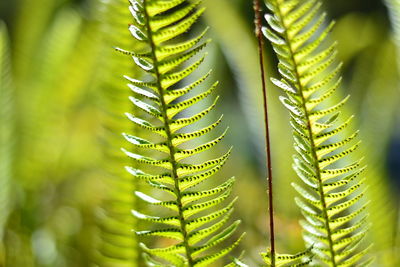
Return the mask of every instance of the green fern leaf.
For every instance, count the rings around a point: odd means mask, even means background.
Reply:
[[[291,267],[304,266],[308,266],[312,261],[311,248],[305,251],[294,255],[288,254],[275,254],[275,265],[273,265],[279,267],[282,266]],[[272,266],[272,256],[270,252],[266,252],[268,253],[261,253],[265,263],[268,265],[266,266]]]
[[[356,138],[357,132],[338,142],[341,133],[349,124],[352,117],[338,125],[340,111],[348,97],[333,105],[330,100],[340,83],[339,73],[341,64],[336,63],[335,44],[329,45],[326,40],[333,23],[324,26],[326,14],[320,12],[321,3],[317,0],[271,0],[266,3],[272,14],[265,15],[270,28],[263,28],[264,35],[271,43],[279,59],[278,70],[282,77],[281,80],[271,79],[272,82],[286,93],[285,97],[280,97],[281,103],[289,110],[295,143],[294,169],[303,182],[292,184],[301,197],[295,199],[306,220],[301,222],[304,230],[304,239],[307,245],[312,247],[312,251],[322,266],[364,266],[360,263],[368,250],[358,246],[366,233],[365,217],[361,216],[365,207],[361,200],[363,196],[362,180],[357,179],[362,170],[361,160],[343,166],[343,158],[357,149],[358,143],[351,145]],[[282,260],[292,260],[291,256],[283,256]]]
[[[143,171],[130,167],[126,168],[134,177],[145,182],[162,194],[156,197],[142,192],[135,192],[137,197],[148,205],[157,206],[165,209],[165,216],[152,216],[133,211],[134,216],[145,221],[162,225],[149,230],[135,232],[140,236],[159,236],[173,240],[176,242],[167,247],[151,248],[144,244],[140,245],[146,254],[145,259],[149,266],[209,266],[226,255],[239,244],[241,237],[230,245],[220,250],[214,250],[222,243],[234,236],[240,221],[228,224],[234,201],[227,205],[219,207],[230,195],[234,181],[234,177],[211,189],[197,190],[193,188],[211,177],[220,170],[229,157],[231,150],[219,157],[197,164],[187,163],[186,159],[212,148],[222,140],[226,133],[226,130],[217,138],[193,148],[179,147],[184,143],[195,139],[208,133],[219,125],[222,118],[208,126],[193,132],[187,132],[182,129],[204,118],[215,106],[219,97],[208,107],[196,114],[188,117],[182,117],[186,110],[211,95],[219,83],[215,83],[204,92],[190,98],[180,99],[208,79],[210,73],[183,87],[179,88],[182,81],[194,72],[204,60],[204,56],[198,57],[188,64],[210,41],[202,41],[206,31],[188,41],[175,41],[175,39],[190,29],[204,11],[204,8],[198,8],[200,1],[191,4],[187,1],[181,0],[166,1],[162,0],[130,0],[130,10],[134,18],[135,24],[129,26],[129,30],[134,38],[143,44],[143,49],[131,52],[119,47],[115,49],[126,55],[132,56],[134,63],[147,74],[144,79],[125,76],[133,92],[142,98],[130,97],[131,102],[139,109],[133,114],[127,113],[128,119],[145,130],[152,138],[123,134],[126,140],[139,149],[139,153],[123,149],[126,155],[136,162]],[[157,152],[153,155],[148,156],[149,151]],[[146,174],[143,170],[149,170],[150,174]]]
[[[124,146],[126,144],[116,132],[128,131],[124,135],[125,139],[129,141],[131,145],[130,149],[135,152],[141,148],[163,150],[163,144],[158,145],[132,135],[131,133],[139,134],[141,130],[140,123],[133,125],[122,116],[128,110],[137,110],[125,99],[133,94],[132,100],[154,99],[158,97],[131,84],[130,90],[126,90],[124,80],[119,78],[118,74],[131,64],[131,59],[115,52],[109,48],[113,45],[132,47],[139,45],[131,37],[129,32],[126,32],[126,25],[131,22],[130,12],[126,7],[126,0],[112,0],[98,3],[99,15],[102,19],[101,27],[102,39],[102,71],[99,76],[101,93],[102,91],[101,106],[105,109],[101,117],[104,130],[101,137],[106,149],[104,149],[104,182],[106,190],[104,199],[98,213],[98,225],[100,229],[100,239],[97,246],[98,254],[95,260],[99,266],[141,266],[138,237],[132,233],[132,228],[137,229],[139,220],[130,214],[132,209],[139,209],[137,198],[131,193],[138,190],[138,179],[133,179],[129,172],[139,176],[142,181],[160,181],[168,177],[152,177],[133,168],[127,169],[128,173],[122,169],[126,164],[136,168],[135,161],[118,154],[111,148]],[[139,71],[138,69],[130,68],[129,75],[133,75]],[[158,233],[143,233],[139,236],[154,235]],[[128,51],[119,51],[124,54]]]

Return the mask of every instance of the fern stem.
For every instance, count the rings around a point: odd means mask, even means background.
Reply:
[[[316,177],[318,181],[318,192],[320,196],[321,200],[322,208],[322,213],[326,228],[327,232],[327,237],[329,245],[329,249],[331,257],[331,262],[333,267],[336,267],[337,265],[335,258],[335,251],[333,246],[332,233],[329,222],[329,217],[327,211],[327,205],[325,199],[325,194],[323,190],[323,185],[320,166],[319,167],[315,143],[313,135],[313,131],[309,114],[309,112],[306,106],[306,99],[303,92],[304,88],[300,82],[300,75],[298,69],[298,65],[295,59],[293,50],[291,42],[286,29],[284,32],[284,37],[287,41],[289,52],[294,68],[295,77],[297,82],[297,87],[299,88],[299,92],[301,99],[302,103],[302,107],[304,111],[304,115],[307,121],[307,130],[311,146],[311,151],[312,157],[315,163]],[[277,12],[283,26],[287,29],[285,22],[282,15],[281,6],[277,2]]]
[[[267,177],[268,189],[268,195],[269,221],[270,235],[271,257],[271,266],[275,266],[275,242],[274,221],[273,198],[273,186],[272,165],[270,143],[269,119],[268,112],[268,103],[266,83],[265,76],[265,69],[263,57],[263,37],[261,32],[262,24],[261,9],[260,0],[254,0],[253,5],[255,16],[255,33],[257,38],[258,44],[258,49],[261,77],[263,97],[264,120],[265,134],[265,141]]]
[[[167,145],[169,150],[170,158],[170,162],[172,166],[172,177],[174,181],[174,190],[178,207],[178,215],[180,223],[181,228],[181,232],[183,236],[183,244],[185,248],[185,252],[188,262],[188,266],[190,267],[194,266],[194,262],[193,258],[191,254],[191,248],[189,244],[188,237],[188,232],[186,228],[186,222],[183,213],[183,206],[181,196],[181,191],[179,187],[179,177],[177,173],[177,162],[175,158],[175,148],[172,142],[173,136],[170,128],[169,121],[167,114],[167,105],[164,99],[164,92],[163,88],[161,84],[161,75],[159,69],[158,62],[156,54],[156,47],[153,39],[151,27],[149,22],[150,18],[146,6],[148,0],[143,0],[144,8],[144,13],[146,20],[146,26],[148,34],[149,42],[151,49],[151,54],[154,66],[154,69],[156,76],[157,89],[160,96],[161,111],[164,123],[165,132],[167,137]]]

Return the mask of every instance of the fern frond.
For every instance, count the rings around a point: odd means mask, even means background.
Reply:
[[[357,176],[362,167],[359,161],[343,166],[343,158],[354,151],[359,144],[351,145],[356,138],[355,134],[341,141],[337,140],[341,131],[349,125],[351,118],[342,123],[337,123],[341,108],[349,98],[347,97],[338,103],[332,104],[331,96],[340,83],[339,73],[341,65],[335,62],[336,52],[333,46],[325,43],[333,22],[325,26],[326,14],[320,12],[321,3],[317,0],[300,1],[296,0],[271,0],[266,3],[272,14],[265,15],[270,28],[263,28],[263,33],[271,43],[279,59],[278,70],[282,77],[281,80],[272,79],[272,81],[287,94],[279,98],[290,113],[296,152],[293,168],[304,183],[293,185],[300,196],[296,201],[306,219],[302,224],[304,231],[304,239],[307,245],[313,247],[313,252],[321,265],[334,266],[351,266],[359,264],[368,249],[357,248],[366,232],[366,225],[362,216],[355,210],[362,210],[366,206],[362,202],[362,181]]]
[[[40,1],[40,6],[35,6],[29,0],[20,5],[25,11],[21,17],[20,32],[14,33],[13,62],[15,94],[19,112],[15,114],[19,129],[13,136],[13,140],[18,143],[15,157],[18,161],[14,160],[15,181],[12,182],[14,186],[27,194],[25,198],[20,198],[13,211],[15,215],[26,218],[30,214],[37,214],[39,206],[34,204],[40,202],[44,197],[37,193],[51,186],[57,187],[70,182],[78,176],[72,174],[86,164],[96,148],[90,144],[86,129],[87,121],[95,122],[87,118],[93,115],[92,110],[86,108],[76,109],[76,105],[88,97],[93,80],[96,64],[98,43],[93,41],[96,30],[92,22],[83,23],[82,15],[77,11],[66,6],[56,11],[52,8],[54,1]],[[30,241],[33,233],[42,229],[47,233],[54,232],[48,224],[44,225],[38,220],[34,222],[23,220],[8,225],[8,229],[18,235],[14,242],[7,239],[7,247],[14,247],[13,251],[7,250],[7,259],[10,265],[19,266],[31,266],[31,262],[39,259],[37,247]],[[49,214],[65,205],[64,197],[58,193],[55,208],[44,211],[51,218],[62,218]],[[65,240],[55,234],[51,241],[59,248]],[[28,23],[32,31],[24,35]],[[72,264],[72,259],[67,257],[66,264]],[[82,250],[78,253],[89,255],[88,251]],[[17,246],[15,242],[19,243],[26,242],[23,246]],[[83,234],[75,236],[84,240]],[[76,114],[79,109],[80,115],[78,121]],[[48,15],[52,17],[51,21],[47,21]],[[37,151],[34,153],[26,153],[26,151]]]
[[[390,266],[397,266],[399,258],[397,251],[390,248],[399,247],[397,242],[395,233],[398,225],[396,218],[397,208],[394,199],[397,195],[392,191],[393,187],[386,170],[385,163],[382,159],[387,155],[388,144],[394,131],[396,116],[397,118],[399,104],[398,91],[398,71],[395,67],[397,58],[392,56],[397,52],[392,40],[386,40],[384,43],[381,39],[377,45],[366,49],[357,65],[358,75],[363,78],[364,82],[356,86],[356,89],[362,89],[362,93],[368,96],[360,107],[362,115],[369,120],[362,121],[360,125],[362,137],[364,144],[358,153],[366,156],[368,167],[365,174],[367,178],[366,183],[368,190],[365,195],[371,202],[366,209],[369,214],[369,219],[372,223],[368,236],[374,244],[374,249],[379,251],[376,256],[375,265]],[[372,58],[364,56],[371,53],[372,51],[376,56]],[[380,110],[381,105],[386,107]]]
[[[17,94],[20,104],[21,113],[30,115],[19,117],[21,133],[18,137],[20,146],[28,150],[38,152],[25,154],[23,150],[17,151],[21,155],[20,160],[16,162],[16,175],[25,187],[38,187],[46,183],[49,176],[49,170],[56,166],[69,147],[61,139],[65,140],[69,138],[67,124],[63,125],[61,134],[55,136],[54,132],[60,130],[60,114],[67,118],[67,113],[76,102],[90,81],[89,74],[93,74],[91,67],[94,65],[91,54],[86,51],[88,43],[83,48],[84,38],[80,32],[83,28],[83,22],[77,11],[70,8],[63,8],[57,14],[53,23],[49,25],[41,44],[41,48],[36,52],[38,59],[29,64],[29,77],[24,79],[18,76],[18,71],[15,71],[17,92],[25,91],[23,95]],[[62,103],[48,100],[57,98],[63,99]],[[55,85],[61,91],[54,91]],[[78,60],[83,60],[82,55],[86,58],[82,63]],[[59,176],[52,175],[52,180]],[[58,83],[62,77],[63,83]],[[54,70],[49,73],[49,69]]]
[[[165,208],[165,216],[152,216],[133,211],[133,216],[146,221],[163,225],[146,231],[135,231],[138,236],[160,236],[174,240],[169,247],[151,248],[144,244],[142,246],[147,264],[151,266],[209,266],[227,254],[237,246],[242,237],[226,247],[216,251],[216,247],[234,235],[239,223],[238,221],[225,226],[232,212],[233,202],[221,208],[216,208],[227,199],[231,193],[234,177],[212,189],[198,190],[192,188],[207,180],[220,170],[230,155],[230,150],[220,157],[197,164],[187,163],[186,158],[198,155],[220,143],[226,132],[212,140],[193,148],[181,147],[181,144],[191,141],[208,133],[220,124],[221,119],[205,128],[192,132],[180,130],[204,118],[215,106],[219,97],[209,106],[198,113],[188,117],[182,117],[186,110],[212,94],[218,83],[213,84],[208,90],[193,97],[181,99],[209,77],[209,73],[182,88],[181,82],[196,70],[203,61],[205,56],[196,57],[210,40],[202,41],[205,31],[189,41],[174,41],[191,28],[205,10],[199,6],[200,0],[192,4],[184,0],[146,0],[140,1],[130,0],[130,9],[135,23],[129,26],[129,30],[134,38],[143,44],[143,49],[130,52],[123,47],[116,49],[132,57],[137,66],[149,76],[145,81],[125,75],[131,89],[143,98],[130,97],[131,102],[138,110],[127,114],[128,119],[145,130],[150,138],[124,134],[127,141],[139,149],[139,153],[123,149],[126,155],[138,164],[139,168],[127,168],[134,178],[144,181],[154,189],[164,193],[156,197],[136,191],[136,196],[143,202],[156,207]],[[148,156],[150,150],[156,152]]]
[[[114,51],[111,46],[132,47],[139,45],[126,30],[126,25],[132,22],[131,13],[126,7],[127,3],[123,0],[104,1],[98,3],[100,15],[102,19],[101,27],[103,48],[102,55],[102,71],[100,77],[100,87],[102,92],[101,105],[103,109],[102,124],[104,130],[102,134],[103,142],[104,161],[106,196],[99,212],[98,225],[100,229],[100,239],[97,246],[98,253],[96,261],[99,266],[141,266],[139,242],[137,236],[131,231],[138,228],[138,219],[130,214],[131,209],[137,209],[137,200],[132,193],[138,189],[138,179],[133,179],[129,172],[136,172],[133,168],[127,172],[123,170],[123,166],[130,165],[137,168],[133,161],[118,153],[113,149],[125,145],[125,140],[121,140],[119,133],[126,131],[125,138],[132,144],[131,149],[135,151],[141,147],[152,148],[145,139],[137,139],[129,133],[138,134],[141,130],[139,126],[132,125],[124,116],[124,112],[138,110],[125,100],[133,95],[140,99],[147,97],[151,99],[156,97],[146,91],[131,85],[130,90],[126,90],[124,80],[117,74],[129,69],[128,75],[135,75],[140,70],[131,67],[131,59]],[[143,180],[150,181],[144,173]],[[118,52],[127,53],[121,50]]]

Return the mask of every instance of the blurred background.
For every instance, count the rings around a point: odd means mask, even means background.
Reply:
[[[131,109],[128,99],[129,90],[121,75],[137,72],[130,59],[124,58],[112,49],[113,45],[128,48],[132,45],[127,27],[131,20],[126,0],[0,0],[0,164],[0,266],[20,267],[39,266],[90,266],[100,264],[98,248],[100,234],[108,217],[112,217],[104,206],[106,198],[114,197],[127,204],[117,221],[130,223],[129,209],[134,201],[127,200],[133,194],[121,183],[111,186],[104,181],[109,177],[126,176],[123,168],[125,160],[119,148],[127,145],[119,133],[133,129],[122,113]],[[397,266],[399,239],[398,197],[400,186],[400,84],[398,68],[400,37],[390,20],[388,9],[383,0],[323,1],[330,17],[337,22],[331,38],[338,41],[339,56],[344,65],[344,81],[340,94],[352,96],[345,113],[357,115],[355,127],[360,129],[363,144],[359,154],[365,155],[368,166],[367,178],[370,218],[373,224],[369,238],[375,243],[374,252],[379,266]],[[204,5],[208,7],[199,27],[210,26],[209,36],[214,40],[208,48],[208,58],[200,72],[213,68],[213,78],[221,81],[218,92],[222,98],[215,114],[207,120],[214,121],[223,112],[225,126],[229,125],[230,131],[219,152],[233,144],[234,153],[220,176],[237,178],[234,194],[239,196],[234,215],[243,221],[241,230],[248,233],[239,249],[245,251],[244,260],[252,266],[260,263],[259,253],[265,250],[268,245],[266,185],[261,96],[255,38],[253,34],[252,4],[250,0],[204,0]],[[301,216],[293,201],[295,193],[290,184],[296,177],[291,167],[292,144],[287,112],[278,101],[279,90],[269,84],[269,92],[275,186],[278,250],[284,252],[296,252],[304,247],[298,222]],[[276,61],[269,46],[265,44],[268,77],[276,77]],[[391,18],[395,18],[400,9],[394,0],[390,10]]]

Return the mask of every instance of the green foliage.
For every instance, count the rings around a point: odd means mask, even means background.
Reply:
[[[124,79],[118,74],[130,69],[128,75],[135,75],[137,69],[132,68],[131,59],[120,55],[114,51],[113,46],[134,47],[137,43],[126,30],[126,25],[133,22],[124,0],[114,0],[105,2],[99,2],[98,7],[100,13],[102,40],[103,45],[102,52],[102,66],[99,77],[102,94],[100,99],[102,115],[102,130],[101,134],[104,157],[104,176],[105,196],[101,207],[97,212],[100,234],[96,263],[101,266],[140,266],[140,261],[138,243],[136,236],[131,230],[138,227],[137,220],[130,211],[137,208],[136,199],[132,193],[137,189],[137,181],[122,168],[132,162],[117,149],[125,145],[125,142],[119,133],[129,130],[133,132],[139,132],[138,127],[132,127],[131,123],[125,118],[124,113],[128,110],[132,110],[132,106],[126,99],[130,96],[130,92],[126,88]]]
[[[1,20],[0,23],[0,266],[3,266],[5,254],[3,242],[6,224],[11,208],[12,201],[11,192],[11,185],[13,172],[12,168],[13,164],[13,146],[12,135],[14,131],[13,114],[13,93],[11,79],[9,41],[6,26]]]
[[[232,236],[239,225],[239,220],[221,230],[232,212],[233,201],[227,205],[214,211],[210,210],[228,198],[232,189],[234,177],[213,189],[193,190],[193,188],[211,177],[220,170],[227,160],[231,152],[230,150],[220,157],[198,164],[186,163],[185,159],[196,155],[213,147],[221,141],[226,132],[211,141],[193,148],[183,148],[181,144],[191,141],[210,132],[219,124],[221,120],[194,132],[179,131],[185,127],[190,126],[204,117],[215,107],[218,98],[207,108],[193,116],[185,117],[179,116],[188,108],[210,95],[216,87],[216,83],[204,92],[189,98],[181,99],[208,78],[210,73],[180,89],[174,86],[195,71],[204,60],[204,56],[194,60],[192,64],[181,69],[180,66],[204,48],[209,41],[201,42],[206,31],[188,41],[168,43],[190,29],[204,11],[204,8],[197,8],[200,2],[190,4],[183,0],[165,1],[153,0],[131,1],[130,10],[136,23],[128,27],[132,35],[145,46],[142,51],[130,52],[117,48],[121,52],[132,56],[136,64],[149,74],[148,82],[126,76],[130,89],[135,93],[130,99],[143,115],[127,113],[128,118],[136,125],[153,134],[154,141],[127,134],[123,134],[127,141],[141,149],[140,153],[134,153],[124,149],[125,154],[139,164],[140,168],[127,167],[128,171],[137,179],[145,182],[156,189],[164,192],[166,200],[160,200],[139,191],[134,192],[140,200],[156,207],[162,207],[170,211],[164,216],[152,216],[133,211],[134,216],[154,224],[155,229],[135,232],[140,236],[159,236],[177,240],[175,244],[160,248],[149,248],[146,244],[141,244],[148,266],[166,266],[152,256],[176,266],[208,266],[228,253],[237,246],[241,238],[221,250],[205,253]],[[145,155],[152,150],[161,155],[156,157]],[[154,173],[158,167],[165,170]],[[142,171],[147,168],[152,174]]]
[[[369,220],[372,224],[369,231],[369,237],[374,244],[374,248],[380,251],[376,257],[376,264],[380,266],[397,266],[396,261],[398,261],[397,250],[392,249],[395,243],[397,223],[396,217],[397,209],[397,202],[393,193],[394,189],[390,182],[390,178],[385,168],[385,163],[381,160],[386,157],[387,149],[390,137],[386,135],[392,135],[396,122],[399,104],[398,91],[398,73],[397,68],[392,67],[396,65],[396,58],[392,56],[396,53],[395,46],[392,41],[379,39],[379,44],[372,47],[364,52],[366,54],[375,53],[376,57],[370,59],[370,63],[365,65],[366,62],[360,62],[358,67],[365,75],[365,83],[360,84],[362,92],[367,97],[363,103],[360,109],[365,118],[360,125],[360,133],[364,144],[358,153],[365,156],[367,161],[368,167],[366,171],[366,184],[369,188],[366,192],[366,196],[370,203],[367,207],[367,211],[369,214]],[[383,106],[386,108],[378,108]],[[364,66],[371,66],[367,68]]]
[[[65,150],[64,146],[60,142],[61,134],[56,136],[52,133],[63,126],[54,122],[59,120],[58,115],[64,113],[76,100],[83,92],[77,89],[85,88],[90,80],[89,76],[83,76],[78,70],[86,71],[86,64],[91,62],[89,53],[85,54],[85,61],[81,61],[84,48],[80,47],[82,26],[83,22],[77,11],[70,8],[66,8],[59,11],[56,17],[43,34],[40,45],[43,48],[35,53],[35,60],[30,61],[27,67],[30,70],[23,79],[18,79],[17,90],[18,95],[23,93],[25,97],[20,97],[19,102],[22,106],[18,119],[19,127],[23,130],[19,137],[18,166],[17,178],[28,188],[39,188],[48,181],[46,173],[56,166]],[[63,99],[62,103],[57,103],[49,100],[58,97]],[[16,68],[27,63],[15,62]],[[37,152],[25,154],[25,149]],[[55,87],[59,88],[60,92],[54,91]],[[63,83],[59,84],[59,79],[63,79]],[[30,115],[21,116],[21,113]],[[56,180],[56,175],[51,177]],[[62,129],[67,133],[67,129]],[[78,57],[80,56],[78,65]]]
[[[40,47],[41,40],[46,32],[47,25],[50,23],[58,1],[46,0],[41,0],[34,2],[27,0],[20,1],[15,32],[15,45],[13,48],[13,67],[15,71],[15,76],[19,78],[18,82],[27,79],[29,75],[29,68],[36,50]],[[30,31],[26,30],[26,25],[29,25]]]
[[[275,266],[279,267],[284,266],[288,267],[307,266],[312,262],[312,259],[311,248],[305,251],[294,255],[290,254],[275,254],[275,257],[274,264],[272,264],[272,256],[270,252],[264,253],[262,253],[262,256],[267,266]]]
[[[396,250],[392,250],[396,233],[396,203],[389,175],[385,169],[385,159],[390,140],[389,135],[393,136],[399,100],[396,96],[398,88],[398,77],[396,65],[395,48],[392,40],[379,26],[377,20],[361,14],[349,14],[337,23],[332,34],[339,40],[339,54],[344,63],[344,67],[346,71],[346,62],[352,64],[352,78],[345,87],[349,88],[353,101],[346,105],[342,111],[347,114],[355,113],[361,115],[356,118],[355,122],[360,130],[360,137],[363,141],[363,146],[351,157],[355,158],[364,156],[368,167],[365,172],[365,182],[368,189],[364,195],[370,202],[367,206],[366,212],[369,214],[368,221],[372,224],[370,228],[367,241],[374,243],[375,265],[384,266],[396,266]],[[351,36],[359,41],[356,46],[350,39],[346,44],[347,36]],[[346,130],[350,132],[351,128]]]
[[[161,0],[131,1],[132,7],[128,9],[126,0],[22,0],[0,2],[0,46],[0,266],[122,266],[144,266],[143,257],[150,266],[166,266],[189,265],[188,250],[194,265],[219,266],[249,266],[272,265],[270,252],[259,254],[267,244],[268,234],[265,227],[267,204],[264,181],[261,95],[258,89],[257,57],[250,0],[199,0],[208,11],[198,19],[202,9],[196,0]],[[394,43],[399,47],[399,0],[385,0],[389,10],[368,8],[376,0],[354,1],[336,1],[328,7],[339,23],[333,32],[343,64],[345,89],[329,90],[337,83],[335,49],[326,41],[321,41],[327,33],[325,20],[319,18],[318,1],[304,0],[269,0],[270,5],[283,7],[284,13],[268,19],[271,24],[269,35],[277,43],[274,47],[281,62],[279,68],[284,77],[276,82],[288,93],[279,104],[278,90],[268,91],[274,180],[276,232],[275,238],[278,251],[300,251],[304,246],[298,221],[302,211],[306,218],[303,224],[308,251],[296,255],[276,254],[275,266],[331,265],[329,241],[333,243],[336,258],[343,257],[335,266],[365,266],[360,260],[353,264],[351,260],[363,255],[365,244],[375,244],[365,259],[375,257],[374,266],[399,266],[398,209],[396,187],[388,169],[387,150],[398,138],[398,70],[394,66],[398,55]],[[360,168],[322,182],[312,175],[318,169],[341,169],[364,156],[368,167],[362,174],[365,186],[354,175]],[[224,121],[234,130],[228,135],[220,128],[222,123],[211,111],[216,90],[207,72],[212,67],[221,82],[217,92],[225,99],[217,104],[225,114]],[[237,217],[248,233],[236,249],[247,251],[237,259],[227,256],[217,262],[207,262],[227,252],[241,233],[233,232],[238,223],[227,223]],[[297,179],[287,157],[293,153],[292,136],[285,106],[289,107],[296,134],[296,169],[306,182],[296,181],[295,189],[287,185]],[[314,121],[305,118],[305,112],[332,110],[344,92],[352,95],[352,102]],[[322,200],[334,207],[350,201],[351,206],[327,219],[331,231],[328,235]],[[277,76],[272,57],[276,55],[266,46],[267,76]],[[319,133],[335,133],[322,143],[312,147],[317,127],[327,128]],[[284,59],[288,47],[297,53],[307,46],[311,49],[293,61]],[[205,34],[195,35],[202,25],[209,25],[214,42],[208,45]],[[235,151],[227,161],[221,139],[235,144]],[[335,123],[349,114],[358,115],[345,128]],[[364,231],[363,221],[373,224],[359,245],[354,242]],[[349,154],[357,144],[354,127],[359,128],[363,146]],[[223,206],[230,192],[240,196],[240,201]],[[311,93],[305,90],[329,78],[333,79]],[[363,197],[370,202],[364,209],[364,201],[357,200],[363,187],[368,187]],[[317,160],[313,155],[318,146],[327,153]],[[300,210],[292,200],[296,190],[300,192]],[[220,176],[234,173],[239,179],[218,180]],[[385,20],[387,13],[392,22],[392,37]],[[133,23],[132,32],[144,42],[136,40],[126,28]],[[206,46],[209,53],[204,63],[200,64]],[[297,78],[295,73],[304,75],[297,83],[289,81]],[[130,157],[119,151],[123,146]],[[173,153],[175,166],[170,162]],[[127,81],[122,74],[134,80]]]
[[[394,38],[397,46],[400,51],[400,1],[396,0],[386,0],[383,2],[385,2],[388,8],[390,18],[394,34]],[[397,56],[398,60],[400,60],[398,54]]]
[[[270,28],[264,28],[263,33],[271,42],[279,60],[278,70],[282,77],[282,80],[270,79],[287,94],[280,97],[281,102],[290,112],[290,123],[293,129],[294,145],[296,152],[293,167],[303,183],[293,183],[294,187],[301,197],[295,199],[306,220],[301,221],[304,232],[304,240],[308,246],[313,246],[312,250],[320,264],[330,266],[364,266],[371,260],[361,263],[368,250],[358,247],[366,233],[365,217],[362,213],[366,206],[361,203],[362,194],[362,182],[359,178],[364,169],[361,165],[361,159],[343,167],[343,158],[357,149],[359,142],[354,144],[358,131],[338,141],[340,134],[350,123],[352,116],[341,123],[337,123],[341,108],[349,98],[347,97],[335,105],[329,101],[339,86],[341,79],[338,75],[341,65],[336,63],[335,44],[327,44],[326,40],[333,25],[324,26],[326,14],[320,12],[321,3],[315,0],[301,1],[272,0],[267,2],[267,6],[274,13],[265,15]]]
[[[96,123],[93,119],[95,112],[91,105],[80,105],[93,97],[93,77],[97,59],[99,42],[95,42],[97,30],[95,23],[86,21],[76,9],[66,7],[55,11],[52,3],[32,7],[28,0],[23,8],[26,16],[19,17],[26,33],[27,23],[31,26],[32,31],[37,31],[34,36],[22,32],[11,34],[14,38],[11,48],[12,54],[14,85],[15,90],[13,96],[16,110],[13,122],[17,130],[13,132],[12,139],[15,144],[15,153],[13,183],[13,206],[6,232],[5,241],[6,251],[7,266],[41,266],[45,264],[57,264],[63,260],[68,265],[75,266],[81,259],[67,255],[71,245],[78,246],[80,255],[89,255],[81,258],[89,258],[91,248],[82,244],[90,244],[91,240],[90,234],[91,220],[81,226],[79,222],[81,218],[80,209],[85,210],[84,206],[97,201],[98,195],[96,186],[92,186],[89,192],[82,185],[87,181],[90,174],[90,162],[97,157],[95,147],[88,139],[92,140]],[[40,9],[41,14],[45,13],[52,17],[43,25],[35,19],[36,9]],[[40,246],[44,243],[53,245],[57,248],[45,250]],[[75,194],[72,184],[81,190],[81,195]],[[76,233],[78,238],[72,239],[71,233]],[[65,225],[69,227],[59,227],[61,221]]]

